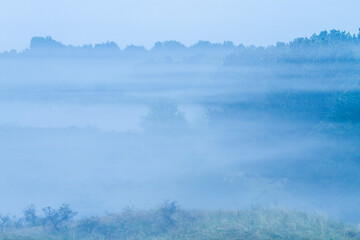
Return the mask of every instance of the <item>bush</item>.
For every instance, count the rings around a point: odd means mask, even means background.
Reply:
[[[44,214],[43,222],[43,226],[50,225],[53,230],[59,231],[59,227],[61,224],[70,220],[75,216],[77,215],[77,212],[72,210],[68,204],[62,204],[57,210],[53,208],[49,207],[43,208],[42,210]]]

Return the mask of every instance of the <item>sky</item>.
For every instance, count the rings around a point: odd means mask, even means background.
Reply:
[[[100,43],[108,41],[114,41],[122,48],[129,44],[142,45],[150,49],[156,41],[175,40],[180,41],[186,45],[191,45],[200,40],[208,40],[212,42],[232,41],[236,44],[255,45],[264,45],[274,44],[279,41],[288,41],[301,36],[308,36],[326,29],[337,29],[357,33],[360,26],[360,16],[358,12],[360,1],[355,0],[245,0],[120,0],[0,0],[0,51],[15,49],[22,50],[29,46],[30,40],[33,36],[51,36],[55,39],[66,44],[78,45]]]

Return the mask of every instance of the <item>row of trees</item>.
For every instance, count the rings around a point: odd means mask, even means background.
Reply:
[[[0,228],[3,233],[7,233],[15,228],[35,228],[34,231],[45,231],[51,234],[66,234],[70,231],[78,236],[87,236],[89,235],[100,236],[106,239],[115,238],[122,238],[125,236],[135,236],[144,228],[150,228],[156,232],[166,232],[176,227],[180,218],[182,219],[186,218],[189,222],[192,218],[185,211],[181,210],[176,202],[167,200],[162,203],[157,209],[149,211],[135,211],[129,207],[125,208],[123,212],[118,214],[109,214],[101,218],[94,216],[80,219],[76,221],[71,221],[78,213],[71,209],[68,204],[63,204],[56,209],[49,207],[43,208],[40,215],[38,214],[34,205],[30,205],[24,209],[23,214],[20,218],[0,215]],[[139,222],[142,223],[139,229]]]
[[[246,47],[243,44],[237,45],[230,41],[226,41],[222,43],[212,43],[208,41],[200,41],[188,47],[180,42],[172,40],[173,41],[156,42],[154,46],[149,50],[141,46],[128,45],[125,49],[121,49],[115,42],[111,41],[93,45],[89,44],[81,46],[64,45],[60,42],[53,39],[49,36],[45,37],[32,37],[30,44],[30,48],[19,54],[22,55],[29,55],[44,51],[50,53],[50,52],[60,54],[76,54],[83,54],[91,52],[96,53],[103,52],[107,54],[111,53],[116,54],[120,52],[135,54],[144,54],[148,52],[183,52],[181,53],[189,52],[206,54],[210,51],[239,52],[247,51],[254,52],[254,49],[266,49],[271,50],[289,48],[304,48],[315,47],[317,48],[332,45],[330,46],[341,45],[360,45],[360,28],[359,33],[351,35],[350,33],[343,31],[335,30],[327,31],[323,31],[318,34],[314,34],[310,37],[303,37],[297,38],[288,43],[280,42],[273,46],[263,47],[256,47],[252,46]]]
[[[349,43],[360,44],[360,28],[358,34],[351,34],[347,32],[334,29],[329,31],[323,31],[318,34],[314,34],[310,37],[303,37],[297,38],[287,44],[282,42],[277,43],[276,47],[282,47],[287,46],[297,47],[307,45],[307,46],[314,45],[323,45],[337,43]],[[238,47],[242,48],[245,47],[241,44],[237,46],[231,41],[226,41],[222,43],[212,43],[208,41],[200,41],[190,47],[186,47],[186,46],[180,42],[172,40],[173,41],[156,42],[154,46],[151,50],[157,51],[160,50],[177,50],[196,49],[205,49],[209,50],[220,49],[234,49]],[[49,36],[47,37],[35,37],[31,39],[30,49],[34,50],[44,48],[77,48],[70,45],[68,46],[54,40]],[[91,45],[85,45],[79,48],[87,49],[91,48],[99,50],[121,50],[115,42],[104,42],[106,43]],[[139,46],[145,50],[147,50],[141,46]],[[128,46],[131,48],[133,45]]]
[[[23,212],[23,216],[19,217],[12,217],[8,215],[0,215],[0,227],[1,231],[8,227],[21,227],[28,226],[32,227],[41,226],[45,229],[49,229],[53,230],[58,231],[60,226],[74,218],[77,214],[77,212],[71,209],[70,204],[63,204],[56,209],[51,207],[46,207],[42,209],[42,214],[38,214],[35,206],[31,205],[25,208]]]
[[[235,51],[224,60],[225,65],[272,65],[279,63],[327,63],[358,63],[360,58],[359,52],[360,46],[360,32],[356,35],[352,35],[346,32],[337,30],[332,30],[330,31],[324,31],[318,34],[315,34],[308,38],[298,38],[288,43],[278,42],[275,46],[261,47],[256,47],[252,46],[248,47],[242,47]]]
[[[56,56],[79,57],[100,56],[105,57],[128,57],[132,56],[137,57],[141,56],[148,57],[154,54],[156,55],[165,53],[166,56],[169,53],[184,55],[195,53],[199,53],[206,54],[210,51],[215,52],[222,52],[227,53],[230,51],[236,50],[237,46],[230,41],[226,41],[222,43],[212,43],[208,41],[200,41],[189,47],[186,46],[180,42],[172,40],[173,41],[156,42],[153,47],[149,50],[143,46],[133,45],[129,45],[122,50],[115,42],[111,41],[93,45],[87,44],[80,46],[65,45],[60,42],[53,39],[49,36],[45,37],[33,37],[30,42],[30,47],[24,51],[18,53],[15,51],[0,53],[0,56]]]

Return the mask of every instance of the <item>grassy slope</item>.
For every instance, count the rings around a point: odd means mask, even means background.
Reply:
[[[353,226],[330,220],[321,215],[310,215],[301,212],[276,208],[268,209],[258,208],[245,211],[185,211],[177,209],[176,211],[168,211],[169,209],[160,208],[160,209],[149,211],[127,211],[121,214],[113,215],[102,218],[95,218],[74,222],[62,227],[61,232],[55,232],[48,229],[44,231],[41,227],[14,229],[7,229],[2,235],[1,240],[9,239],[52,239],[56,240],[73,239],[85,240],[118,239],[146,240],[175,239],[194,239],[198,240],[225,239],[251,240],[264,239],[300,239],[305,240],[316,239],[323,240],[360,239],[360,230]]]

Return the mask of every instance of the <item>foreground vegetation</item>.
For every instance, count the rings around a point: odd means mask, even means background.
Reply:
[[[52,212],[53,215],[36,216],[28,213],[35,213],[26,209],[23,217],[12,223],[2,227],[1,240],[22,240],[41,239],[63,240],[77,239],[82,240],[133,239],[194,239],[198,240],[225,239],[251,240],[264,239],[308,239],[328,240],[355,239],[360,239],[360,229],[354,226],[331,220],[319,214],[308,214],[293,210],[287,210],[279,208],[254,208],[250,210],[234,211],[225,211],[221,210],[215,211],[186,211],[179,208],[175,202],[165,202],[162,206],[156,209],[145,211],[135,211],[129,208],[118,214],[111,214],[103,218],[92,217],[75,220],[70,220],[76,213],[70,209],[68,205],[61,206],[58,210],[49,208],[44,209],[44,213]],[[64,221],[57,222],[60,218]]]

